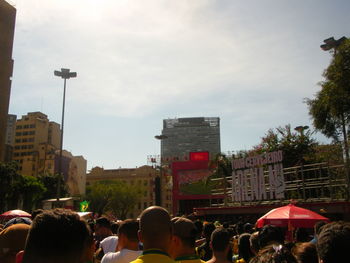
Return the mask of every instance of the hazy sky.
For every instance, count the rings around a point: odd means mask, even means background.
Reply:
[[[269,129],[290,123],[294,127],[300,125],[312,126],[304,98],[313,96],[319,89],[318,82],[322,80],[322,72],[328,66],[331,56],[319,48],[323,40],[331,36],[338,38],[349,35],[350,15],[350,0],[300,0],[296,1],[278,0],[215,0],[137,0],[12,0],[17,9],[17,17],[13,57],[15,61],[10,108],[10,113],[20,116],[28,112],[41,111],[48,115],[49,119],[61,123],[63,80],[54,76],[52,71],[65,67],[77,72],[78,77],[67,81],[67,90],[64,147],[75,155],[82,155],[88,160],[88,168],[101,165],[105,168],[132,167],[147,164],[147,155],[159,154],[160,143],[153,137],[162,132],[162,119],[186,117],[221,117],[221,151],[248,149],[259,143],[260,139]]]

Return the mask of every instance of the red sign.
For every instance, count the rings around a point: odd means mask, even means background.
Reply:
[[[190,152],[190,161],[209,161],[209,152]]]

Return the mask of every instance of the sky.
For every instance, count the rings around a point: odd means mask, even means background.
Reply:
[[[189,117],[220,117],[221,131],[221,151],[246,150],[257,144],[269,129],[289,124],[293,127],[303,125],[313,126],[304,99],[313,97],[320,88],[318,84],[322,79],[322,73],[329,64],[332,55],[319,49],[323,39],[333,36],[337,39],[343,36],[349,36],[350,12],[350,0],[299,0],[295,1],[279,0],[175,0],[11,0],[17,10],[15,35],[13,51],[14,69],[9,113],[16,114],[19,118],[29,112],[40,111],[48,115],[49,120],[61,123],[63,80],[54,76],[53,71],[68,68],[77,73],[77,78],[67,80],[66,109],[64,128],[64,149],[71,151],[73,155],[83,155],[88,163],[88,169],[98,166],[108,169],[136,167],[147,164],[147,156],[160,154],[160,142],[153,137],[162,133],[162,119]],[[329,142],[320,133],[315,137],[323,143]]]

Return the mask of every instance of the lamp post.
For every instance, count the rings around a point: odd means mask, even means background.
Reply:
[[[348,137],[346,129],[345,120],[345,119],[342,115],[342,123],[343,143],[343,152],[345,159],[345,163],[344,168],[346,176],[347,186],[347,199],[350,200],[350,159],[349,152]],[[323,41],[325,43],[320,46],[322,50],[327,51],[331,50],[332,48],[334,51],[333,56],[335,59],[337,49],[347,38],[344,36],[337,40],[335,40],[333,36]]]
[[[162,204],[162,153],[161,151],[160,160],[160,176],[155,178],[155,202],[157,206],[161,206]],[[164,135],[156,135],[155,138],[156,139],[161,141],[168,138],[168,136]]]
[[[57,206],[59,205],[60,193],[61,182],[62,172],[62,159],[63,143],[64,123],[65,104],[66,84],[66,80],[71,78],[75,78],[78,74],[75,72],[70,72],[70,69],[61,68],[61,71],[54,70],[54,75],[60,77],[64,79],[64,85],[63,100],[62,113],[60,141],[60,147],[59,160],[58,173],[56,199],[57,197]]]

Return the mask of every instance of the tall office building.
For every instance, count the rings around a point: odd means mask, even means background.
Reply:
[[[22,116],[22,118],[16,121],[15,145],[14,143],[13,159],[19,163],[19,172],[23,175],[30,175],[34,176],[41,172],[42,167],[45,167],[45,163],[49,159],[55,159],[55,150],[59,149],[60,145],[60,125],[54,122],[49,121],[48,116],[40,112],[31,112],[26,115]]]
[[[4,0],[0,0],[0,95],[0,161],[4,161],[5,157],[5,145],[6,129],[10,96],[11,86],[11,79],[13,68],[13,63],[12,54],[14,34],[15,25],[16,9]]]
[[[194,117],[192,118],[185,118],[169,119],[163,120],[163,125],[161,145],[161,158],[170,158],[173,160],[182,159],[187,156],[188,157],[190,152],[201,152],[208,151],[211,157],[220,152],[220,118],[216,117]]]

